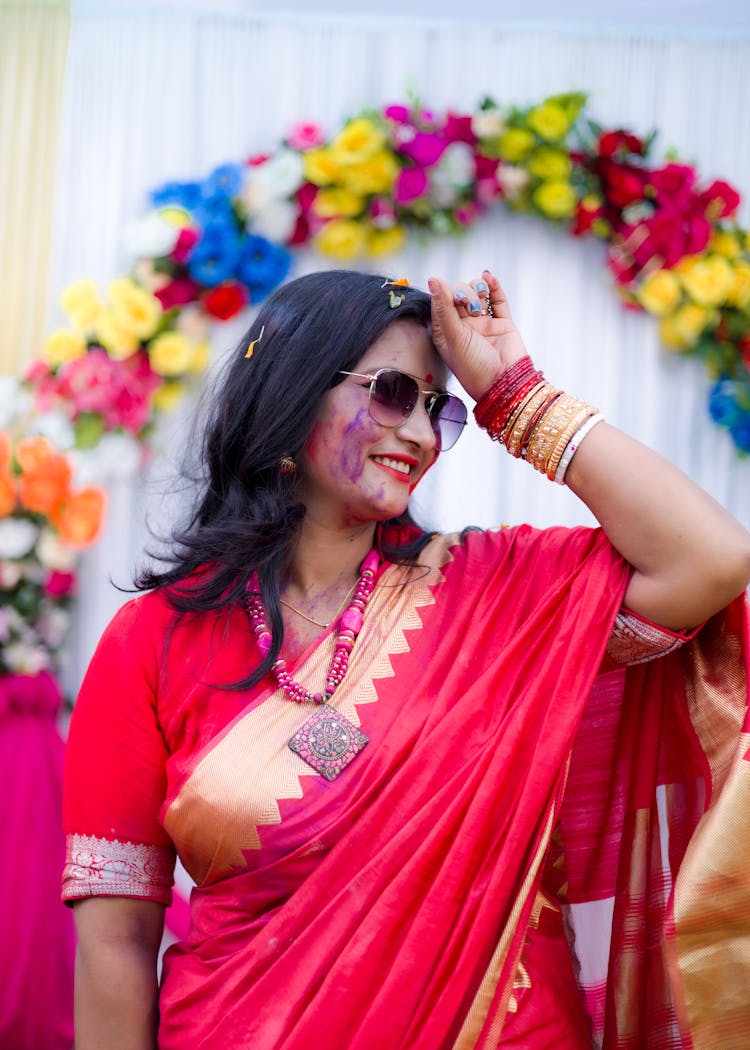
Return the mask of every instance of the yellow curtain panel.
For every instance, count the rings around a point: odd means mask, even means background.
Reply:
[[[47,286],[61,99],[70,20],[70,3],[65,0],[0,0],[0,195],[0,375],[15,375],[40,353],[46,325]]]

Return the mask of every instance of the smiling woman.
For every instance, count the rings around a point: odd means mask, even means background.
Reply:
[[[430,294],[366,274],[335,270],[294,280],[269,298],[219,380],[203,435],[203,486],[189,522],[176,532],[162,569],[143,573],[137,586],[152,591],[125,605],[105,632],[76,703],[67,750],[65,899],[74,904],[79,937],[76,1049],[302,1050],[323,1038],[326,1050],[478,1050],[608,1045],[695,1045],[721,1030],[724,1048],[748,1045],[747,975],[727,946],[748,934],[747,844],[736,831],[750,802],[750,766],[746,760],[743,590],[750,575],[750,536],[679,471],[602,420],[595,408],[552,386],[531,364],[499,283],[490,272],[454,289],[433,278]],[[444,389],[449,370],[476,404],[476,419],[512,454],[572,489],[594,512],[603,527],[536,530],[526,526],[441,536],[418,527],[408,511],[412,489],[461,432],[467,410]],[[189,933],[166,952],[160,989],[156,961],[176,853],[194,880]]]

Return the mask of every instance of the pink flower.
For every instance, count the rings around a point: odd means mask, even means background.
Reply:
[[[321,126],[315,123],[301,122],[297,122],[291,129],[286,140],[288,146],[293,149],[300,151],[304,151],[315,147],[324,142],[324,135]]]
[[[370,217],[372,222],[376,227],[383,228],[393,225],[396,220],[395,210],[389,198],[383,197],[373,198],[370,208]]]
[[[410,118],[410,112],[407,106],[399,105],[390,105],[384,109],[384,116],[395,123],[402,124],[408,123]]]
[[[270,158],[271,154],[257,154],[248,158],[246,164],[251,167],[259,167],[266,163]]]
[[[318,188],[314,183],[306,182],[301,185],[297,191],[295,197],[297,203],[302,213],[307,214],[310,210],[318,192]]]
[[[396,181],[394,189],[394,198],[397,204],[407,204],[420,197],[426,192],[428,185],[427,175],[421,167],[412,167],[402,169]]]
[[[456,208],[454,213],[457,220],[461,225],[467,226],[474,222],[480,214],[480,210],[474,203],[470,203]]]
[[[52,570],[48,575],[44,583],[44,590],[47,595],[53,598],[62,598],[68,596],[74,590],[76,579],[75,575],[70,572],[65,572],[56,570]]]
[[[448,113],[442,131],[447,142],[461,141],[473,146],[476,142],[476,137],[472,129],[472,117]]]
[[[718,218],[729,218],[734,216],[741,201],[740,195],[730,184],[722,180],[714,180],[698,197],[710,218],[714,221]]]
[[[200,286],[194,281],[187,277],[178,277],[154,292],[155,297],[159,299],[165,311],[174,307],[184,305],[196,301],[200,293]]]
[[[178,237],[172,250],[170,256],[173,260],[180,264],[186,263],[189,259],[193,249],[199,238],[198,231],[190,227],[184,227],[180,229]]]
[[[695,183],[696,177],[695,171],[691,166],[670,163],[661,168],[651,172],[647,182],[657,191],[658,196],[664,195],[675,207],[677,199],[683,200],[689,196]]]
[[[479,178],[476,184],[476,198],[479,203],[483,205],[488,205],[498,198],[502,196],[502,189],[497,178],[494,174],[492,176]]]
[[[429,167],[438,162],[448,143],[440,134],[429,132],[417,132],[410,141],[402,143],[399,148],[401,153],[408,157],[416,164],[421,167]]]

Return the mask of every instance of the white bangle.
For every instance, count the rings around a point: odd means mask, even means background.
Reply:
[[[597,413],[586,420],[573,436],[566,447],[555,474],[555,482],[559,484],[564,484],[565,475],[572,459],[575,453],[583,440],[598,423],[604,421],[604,415]]]

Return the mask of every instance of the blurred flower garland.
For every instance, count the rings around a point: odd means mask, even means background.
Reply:
[[[59,449],[79,457],[120,439],[147,446],[153,422],[172,407],[208,361],[210,324],[227,320],[260,301],[288,276],[294,249],[307,244],[337,262],[381,258],[400,249],[411,232],[456,236],[496,203],[553,222],[576,237],[595,236],[606,243],[606,261],[625,306],[655,315],[666,348],[702,359],[714,381],[709,398],[710,416],[729,431],[739,451],[750,452],[750,236],[735,221],[740,195],[723,180],[702,184],[694,167],[671,159],[655,166],[650,160],[654,136],[643,138],[623,129],[603,129],[587,116],[584,93],[552,96],[531,107],[501,106],[488,97],[470,114],[431,112],[415,101],[368,111],[348,120],[330,141],[316,123],[297,124],[271,153],[219,166],[203,181],[165,183],[151,194],[151,210],[126,230],[126,249],[134,262],[130,276],[112,281],[104,298],[91,280],[78,281],[65,290],[60,301],[69,324],[48,337],[43,354],[23,379],[31,405],[32,433],[45,433],[39,419],[68,431]],[[46,520],[20,498],[26,456],[20,443],[9,462],[17,502],[0,503],[0,571],[3,581],[15,579],[7,564],[28,564],[29,552],[13,556],[2,538],[3,525],[28,523],[69,550],[93,539],[96,530],[88,527],[71,543],[57,511]],[[20,598],[1,583],[0,614]],[[27,577],[44,590],[44,572],[37,568]],[[36,561],[46,570],[40,548]]]

